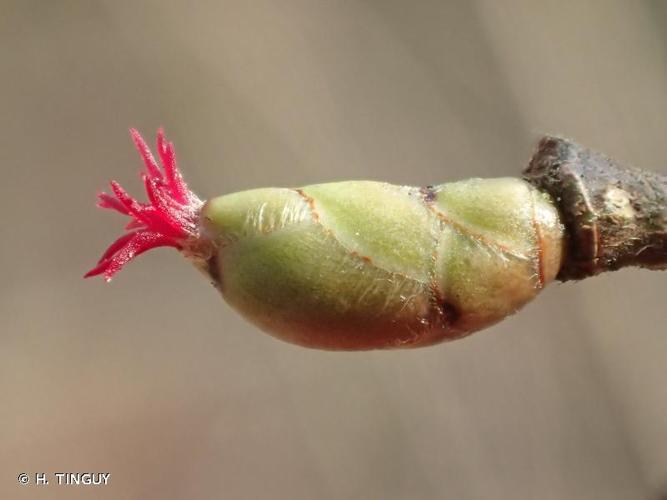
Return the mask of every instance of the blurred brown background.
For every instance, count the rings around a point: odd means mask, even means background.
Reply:
[[[661,499],[667,494],[667,274],[625,270],[579,284],[554,285],[520,314],[467,340],[415,351],[332,353],[295,348],[259,332],[230,310],[207,282],[173,250],[155,251],[128,266],[112,284],[80,278],[126,221],[94,208],[94,193],[113,177],[139,195],[139,161],[126,132],[133,125],[152,139],[156,127],[165,125],[191,186],[204,197],[253,187],[363,178],[418,185],[470,177],[516,175],[526,163],[535,141],[542,132],[561,133],[624,161],[665,172],[667,153],[667,3],[662,1],[374,1],[245,0],[213,2],[45,1],[0,1],[0,226],[2,230],[0,308],[0,498],[173,499]],[[109,487],[18,486],[19,472],[106,471],[112,474]]]

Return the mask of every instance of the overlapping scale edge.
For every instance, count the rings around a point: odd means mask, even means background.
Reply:
[[[140,202],[133,198],[114,180],[110,184],[112,195],[104,192],[99,193],[97,206],[116,211],[131,218],[130,222],[125,226],[126,233],[113,242],[103,254],[95,267],[86,273],[84,277],[102,275],[107,282],[130,261],[139,255],[153,248],[167,246],[182,250],[185,244],[198,238],[198,214],[203,203],[187,186],[178,168],[173,144],[165,139],[164,132],[160,127],[157,133],[157,151],[162,167],[157,163],[149,148],[137,130],[129,129],[132,139],[144,162],[145,170],[140,173],[149,202]]]

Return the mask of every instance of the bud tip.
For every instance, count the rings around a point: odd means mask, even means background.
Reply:
[[[113,210],[132,219],[125,227],[126,233],[113,242],[102,255],[96,266],[85,274],[85,278],[102,275],[107,282],[131,260],[150,249],[165,246],[169,246],[182,250],[189,241],[198,239],[198,215],[203,202],[187,187],[177,166],[173,143],[166,141],[162,127],[157,131],[157,153],[163,168],[159,166],[149,148],[137,130],[132,128],[129,133],[144,163],[145,169],[140,172],[148,199],[147,203],[138,201],[132,197],[115,181],[111,181],[110,186],[113,194],[102,192],[98,193],[98,207]]]

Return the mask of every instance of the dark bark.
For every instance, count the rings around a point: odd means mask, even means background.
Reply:
[[[547,136],[542,139],[523,175],[524,179],[552,196],[561,213],[567,236],[564,260],[557,279],[563,281],[580,279],[628,266],[637,266],[653,269],[667,269],[667,177],[656,173],[624,166],[604,156],[565,139]]]

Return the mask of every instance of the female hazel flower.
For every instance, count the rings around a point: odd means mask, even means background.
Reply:
[[[552,280],[579,278],[616,267],[624,258],[604,253],[618,246],[595,220],[606,214],[622,226],[635,224],[632,206],[622,185],[600,203],[597,191],[592,202],[583,195],[576,155],[584,149],[561,139],[544,138],[524,178],[474,179],[421,188],[366,181],[351,181],[306,186],[298,189],[263,188],[220,196],[203,202],[188,189],[177,167],[173,146],[159,130],[156,145],[162,169],[137,131],[130,132],[145,165],[142,175],[148,200],[145,204],[130,197],[115,181],[111,183],[112,194],[100,193],[98,205],[131,217],[125,233],[109,247],[86,277],[101,275],[108,281],[130,260],[153,247],[168,246],[176,248],[208,276],[227,302],[260,328],[280,338],[307,347],[337,350],[352,350],[423,346],[461,337],[488,326],[517,311]],[[635,260],[620,265],[664,266],[664,262]],[[664,243],[654,237],[638,255]],[[556,205],[566,198],[575,209]],[[656,183],[665,191],[664,178],[656,176]]]

